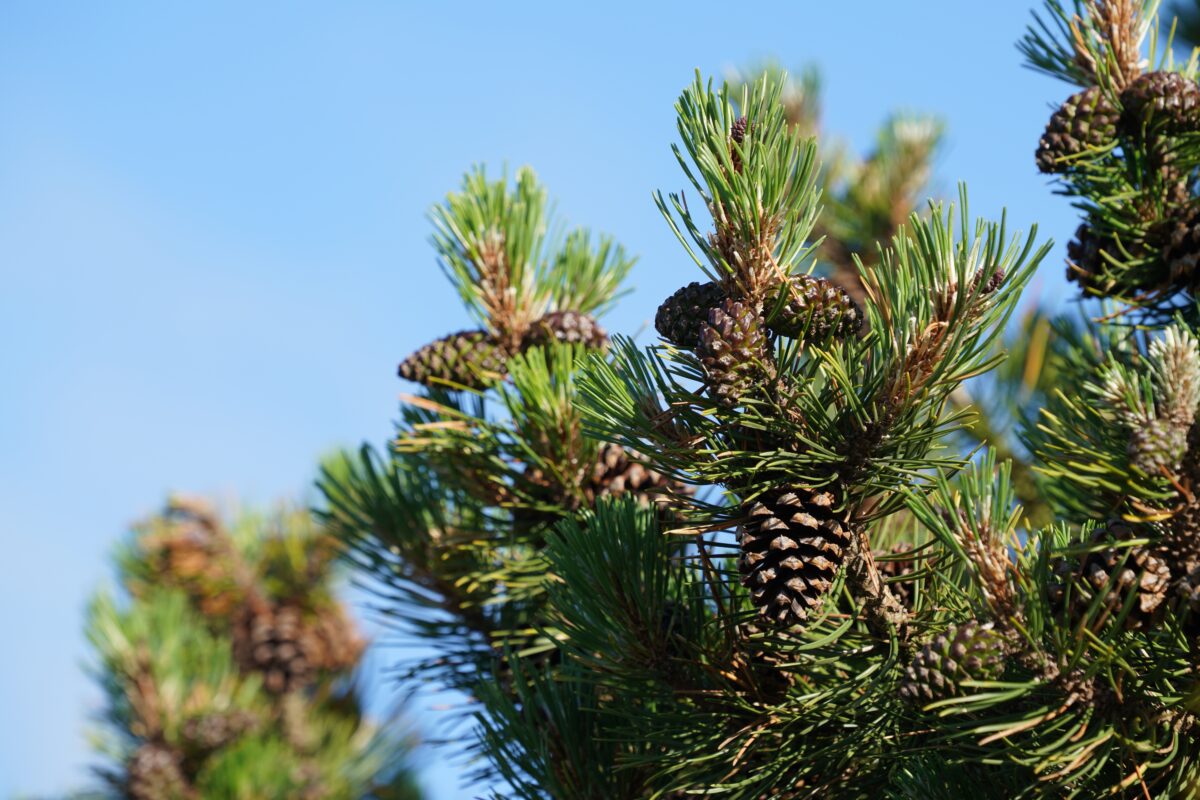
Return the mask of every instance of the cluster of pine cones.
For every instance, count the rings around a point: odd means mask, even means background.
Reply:
[[[845,291],[825,278],[805,275],[781,276],[773,299],[763,300],[741,296],[723,282],[691,283],[672,294],[658,309],[655,321],[657,332],[669,343],[694,352],[703,368],[708,396],[721,408],[732,411],[754,396],[765,397],[778,382],[773,343],[777,335],[812,343],[856,335],[863,323],[863,312]],[[746,502],[739,532],[740,554],[739,569],[752,601],[762,615],[783,626],[802,623],[832,584],[850,543],[850,529],[838,487],[788,486]],[[745,124],[732,130],[730,139],[739,142],[746,130]]]
[[[465,330],[443,337],[417,350],[399,364],[399,377],[431,387],[483,390],[505,378],[507,359],[532,347],[543,346],[553,341],[569,344],[578,344],[597,349],[604,349],[609,341],[606,333],[591,315],[571,310],[560,310],[545,314],[512,342],[509,337],[497,335],[484,330]]]
[[[1179,135],[1200,130],[1200,89],[1195,81],[1178,72],[1158,71],[1141,74],[1113,98],[1095,85],[1069,97],[1050,119],[1035,155],[1040,172],[1069,175],[1081,171],[1093,157],[1121,147],[1127,162],[1133,163],[1133,153],[1145,153],[1141,196],[1132,204],[1132,215],[1118,232],[1092,218],[1080,226],[1068,248],[1068,276],[1093,294],[1105,296],[1193,289],[1200,280],[1196,269],[1200,256],[1200,209],[1193,196],[1193,177],[1175,167],[1174,143]]]
[[[1100,548],[1076,560],[1064,560],[1055,567],[1059,578],[1048,591],[1052,606],[1067,612],[1072,619],[1082,619],[1099,597],[1098,612],[1102,619],[1128,612],[1123,621],[1124,627],[1133,630],[1150,628],[1166,609],[1175,605],[1191,611],[1188,617],[1193,634],[1200,633],[1200,542],[1188,520],[1172,520],[1157,540],[1144,545],[1125,546],[1121,544],[1138,537],[1145,531],[1135,531],[1127,522],[1111,521],[1093,533],[1089,543]]]
[[[305,564],[295,565],[281,555],[282,540],[270,539],[262,542],[258,560],[249,564],[212,509],[203,502],[175,497],[164,514],[147,523],[138,539],[138,560],[145,568],[135,570],[130,588],[135,595],[153,587],[181,589],[211,627],[231,638],[233,657],[242,673],[259,676],[268,691],[278,695],[303,692],[315,686],[322,675],[351,669],[360,659],[364,643],[345,612],[322,588],[332,557],[328,543],[318,537],[304,542]],[[141,743],[128,757],[119,789],[133,800],[188,800],[199,796],[191,781],[206,758],[264,722],[248,711],[235,710],[202,714],[184,720],[173,742],[156,736]]]

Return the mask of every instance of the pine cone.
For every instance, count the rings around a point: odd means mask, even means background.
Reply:
[[[1177,217],[1170,221],[1167,242],[1163,255],[1172,282],[1196,286],[1197,265],[1200,260],[1200,209],[1192,207],[1180,213]]]
[[[767,494],[750,504],[739,532],[740,555],[739,564],[743,585],[749,589],[752,601],[762,614],[781,624],[792,625],[802,623],[821,600],[842,565],[851,534],[834,490],[795,487]]]
[[[974,619],[960,625],[952,626],[920,650],[906,669],[900,684],[899,693],[904,700],[917,704],[924,704],[958,695],[962,680],[994,680],[1002,674],[1004,666],[1004,638],[993,629],[991,623],[982,624]]]
[[[551,341],[557,341],[568,344],[582,344],[593,349],[605,349],[609,341],[607,334],[590,315],[575,311],[564,310],[549,313],[532,324],[523,341],[523,347],[542,346]]]
[[[738,405],[762,383],[774,379],[774,366],[761,316],[749,304],[727,298],[721,305],[710,312],[708,320],[702,327],[696,351],[705,371],[709,393],[718,404],[731,408]]]
[[[719,283],[711,282],[704,283],[693,282],[677,291],[661,304],[656,314],[655,327],[659,334],[670,343],[683,348],[692,349],[696,347],[702,326],[706,323],[710,310],[720,305],[726,298],[725,292]]]
[[[1070,168],[1070,163],[1063,163],[1063,159],[1078,155],[1088,149],[1104,146],[1115,138],[1119,115],[1116,109],[1099,88],[1094,86],[1070,96],[1052,116],[1039,143],[1035,159],[1040,172],[1049,173],[1063,172]]]
[[[768,319],[767,324],[772,332],[812,343],[822,342],[832,336],[840,337],[852,336],[862,328],[864,314],[847,292],[832,282],[824,278],[798,274],[790,279],[790,289],[786,295],[786,302]]]
[[[137,748],[126,763],[126,793],[131,800],[190,800],[199,796],[188,783],[183,771],[181,755],[165,744],[156,742],[147,742]]]
[[[1168,134],[1182,133],[1196,129],[1200,115],[1200,89],[1194,81],[1179,73],[1168,71],[1156,71],[1143,74],[1129,84],[1122,92],[1120,98],[1123,108],[1120,121],[1126,132],[1135,135],[1140,133],[1144,123]]]
[[[1135,466],[1148,475],[1160,475],[1163,468],[1173,471],[1178,467],[1179,460],[1186,448],[1186,431],[1180,430],[1173,420],[1162,418],[1157,418],[1132,429],[1128,449],[1131,464]]]
[[[246,608],[235,623],[233,634],[233,646],[234,656],[243,671],[261,673],[265,689],[274,693],[285,693],[308,686],[316,678],[315,642],[299,608],[293,605],[284,605],[277,607]]]
[[[1105,258],[1105,252],[1118,259],[1125,258],[1115,242],[1108,234],[1099,234],[1086,222],[1077,228],[1074,239],[1067,244],[1067,280],[1078,282],[1084,290],[1097,287],[1096,279],[1104,276],[1111,271],[1112,266]]]
[[[191,752],[210,753],[223,747],[247,731],[256,727],[260,720],[250,711],[238,711],[212,713],[190,718],[183,723],[180,734],[186,748]]]
[[[164,526],[151,526],[150,532],[139,539],[139,545],[148,573],[155,584],[182,589],[207,617],[227,617],[242,602],[243,593],[236,577],[236,553],[233,544],[214,517],[201,518],[180,513],[172,507],[163,517]],[[138,580],[134,580],[132,588],[135,594],[143,589]]]
[[[743,116],[736,119],[732,125],[730,131],[730,140],[737,145],[741,145],[744,141],[748,128],[748,119]],[[729,149],[731,158],[735,171],[740,173],[742,169],[742,164],[741,157],[736,147],[731,145]]]
[[[1110,614],[1119,614],[1131,592],[1136,592],[1136,598],[1125,622],[1126,628],[1137,629],[1149,623],[1166,598],[1171,581],[1171,573],[1166,562],[1143,545],[1130,548],[1111,548],[1087,554],[1077,568],[1071,562],[1063,562],[1055,570],[1065,578],[1072,580],[1075,586],[1069,611],[1071,618],[1080,618],[1087,612],[1097,594],[1108,588],[1101,605]],[[1133,530],[1123,522],[1113,521],[1093,534],[1092,543],[1110,542],[1115,543],[1132,538]],[[1062,590],[1052,586],[1051,600],[1056,606],[1061,602]]]
[[[465,387],[471,389],[483,389],[503,379],[506,371],[507,350],[498,343],[486,331],[461,331],[437,340],[419,349],[399,364],[398,373],[401,378],[432,387],[439,386]]]
[[[591,473],[586,477],[583,489],[588,506],[593,505],[598,497],[618,497],[632,493],[639,505],[670,506],[676,498],[688,493],[688,488],[674,481],[634,460],[640,458],[639,453],[627,451],[619,445],[608,443],[601,446]]]

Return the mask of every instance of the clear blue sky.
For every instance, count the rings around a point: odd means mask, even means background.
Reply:
[[[82,611],[87,595],[109,576],[106,558],[129,520],[154,508],[172,488],[262,501],[308,491],[318,455],[337,445],[386,438],[402,386],[394,376],[396,361],[429,338],[465,325],[466,317],[432,260],[424,214],[472,163],[534,165],[569,219],[616,235],[642,258],[631,279],[637,290],[606,322],[611,330],[632,332],[652,316],[658,300],[696,274],[651,203],[651,191],[685,184],[667,147],[674,136],[672,103],[696,67],[711,73],[770,54],[793,66],[815,61],[825,72],[826,127],[864,148],[889,108],[939,111],[948,123],[949,145],[936,171],[943,193],[966,180],[978,215],[1008,207],[1014,226],[1035,222],[1059,243],[1033,289],[1050,302],[1063,292],[1061,247],[1076,227],[1072,212],[1035,172],[1032,154],[1050,108],[1068,89],[1024,69],[1013,46],[1028,18],[1027,3],[921,2],[609,4],[193,3],[73,3],[7,0],[0,7],[0,536],[0,794],[61,791],[86,781],[84,726],[99,697],[83,673]],[[453,785],[453,769],[430,757],[431,798],[469,797]]]

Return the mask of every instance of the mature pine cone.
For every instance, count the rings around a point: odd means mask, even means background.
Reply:
[[[982,624],[975,620],[951,627],[920,650],[906,669],[898,691],[902,698],[913,703],[924,704],[955,696],[963,680],[994,680],[1002,674],[1004,666],[1004,641],[1002,636],[993,629],[991,623]]]
[[[726,298],[725,292],[719,283],[713,282],[702,283],[693,282],[677,291],[661,304],[656,314],[655,323],[656,330],[665,339],[676,346],[692,349],[696,347],[702,326],[706,323],[710,310],[720,305]]]
[[[1085,290],[1095,286],[1096,279],[1111,271],[1112,267],[1103,254],[1108,253],[1119,260],[1124,257],[1116,243],[1109,235],[1097,233],[1087,222],[1077,227],[1074,238],[1067,245],[1067,280],[1078,282]]]
[[[863,312],[846,291],[827,279],[808,275],[797,275],[790,278],[790,289],[786,295],[786,302],[768,318],[767,325],[774,333],[815,343],[823,341],[831,336],[842,337],[856,335],[863,323]]]
[[[1194,81],[1179,73],[1168,71],[1156,71],[1143,74],[1129,84],[1122,92],[1120,98],[1122,104],[1121,125],[1129,133],[1137,135],[1145,122],[1167,133],[1180,133],[1195,130],[1200,120],[1200,89]]]
[[[183,771],[181,755],[163,743],[148,742],[139,746],[130,757],[126,765],[126,795],[133,800],[190,800],[197,797],[197,793],[188,783]]]
[[[400,363],[397,374],[402,378],[429,386],[445,387],[450,384],[473,389],[483,389],[503,379],[506,371],[507,350],[485,331],[459,331],[437,340],[417,350]]]
[[[632,459],[640,458],[638,453],[627,451],[619,445],[606,443],[600,449],[595,463],[590,474],[586,476],[583,488],[586,500],[590,507],[597,498],[608,496],[617,497],[632,493],[639,505],[650,505],[667,506],[680,496],[688,493],[688,488]]]
[[[233,634],[233,649],[235,657],[243,671],[261,673],[266,690],[276,693],[285,693],[308,686],[315,678],[317,666],[314,639],[299,608],[293,605],[283,605],[278,607],[262,606],[255,608],[247,607],[235,623]]]
[[[1062,159],[1077,155],[1088,149],[1103,146],[1115,138],[1119,113],[1098,87],[1093,86],[1071,96],[1052,116],[1039,143],[1035,159],[1040,172],[1047,173],[1062,172],[1070,168],[1070,163],[1063,163]]]
[[[1120,613],[1130,593],[1137,593],[1125,626],[1135,630],[1150,622],[1155,612],[1167,597],[1171,581],[1171,572],[1166,562],[1144,545],[1130,548],[1111,548],[1086,554],[1079,566],[1064,561],[1056,568],[1060,575],[1075,582],[1069,614],[1074,618],[1083,616],[1099,593],[1109,589],[1100,603],[1111,614]],[[1114,543],[1133,537],[1133,530],[1123,522],[1114,521],[1092,534],[1093,543],[1109,542]],[[1058,606],[1063,591],[1060,587],[1051,587],[1051,602]]]
[[[834,490],[793,487],[766,494],[750,504],[739,532],[740,555],[739,564],[743,584],[749,589],[752,601],[762,614],[781,624],[794,625],[805,621],[810,610],[818,606],[841,566],[852,535]]]
[[[736,406],[759,385],[774,378],[774,363],[761,316],[747,303],[727,298],[721,305],[710,312],[708,320],[702,327],[696,351],[704,368],[709,393],[718,404],[728,407]]]
[[[599,349],[606,348],[609,340],[606,332],[590,315],[570,310],[562,310],[549,313],[533,323],[523,342],[524,347],[541,346],[555,340],[569,344],[583,344],[588,347]]]
[[[1167,242],[1163,255],[1172,282],[1184,283],[1194,286],[1196,283],[1197,265],[1200,260],[1200,208],[1193,207],[1179,213],[1177,217],[1170,221]]]

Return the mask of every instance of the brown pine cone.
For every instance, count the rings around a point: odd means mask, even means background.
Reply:
[[[693,282],[681,288],[663,302],[656,313],[655,326],[660,336],[676,346],[692,350],[696,347],[702,326],[707,322],[709,312],[721,304],[727,298],[724,288],[717,282]]]
[[[705,371],[708,390],[714,401],[723,406],[730,408],[740,405],[744,398],[752,394],[766,382],[775,379],[774,362],[762,317],[749,304],[727,298],[721,305],[710,312],[708,320],[702,328],[696,352]]]
[[[749,504],[739,537],[741,553],[739,564],[743,584],[750,590],[751,600],[763,615],[783,625],[795,625],[804,622],[810,611],[818,607],[840,569],[851,540],[851,533],[846,516],[834,490],[793,487],[772,492]]]
[[[1143,124],[1169,134],[1175,134],[1196,130],[1200,115],[1200,90],[1195,81],[1177,72],[1167,71],[1156,71],[1143,74],[1129,84],[1122,92],[1120,98],[1123,108],[1120,121],[1126,132],[1132,135],[1140,134]]]
[[[1039,143],[1036,155],[1038,170],[1044,173],[1064,172],[1071,167],[1064,161],[1091,148],[1102,147],[1115,139],[1119,113],[1098,87],[1093,86],[1071,96],[1052,116]]]
[[[605,349],[609,341],[607,334],[592,316],[575,311],[564,310],[549,313],[533,323],[522,342],[523,347],[542,346],[551,341],[556,341],[568,344],[582,344],[593,349]]]
[[[417,350],[400,363],[397,374],[402,378],[431,387],[451,388],[484,389],[502,380],[506,374],[508,351],[487,332],[476,330],[459,332],[437,340]]]

